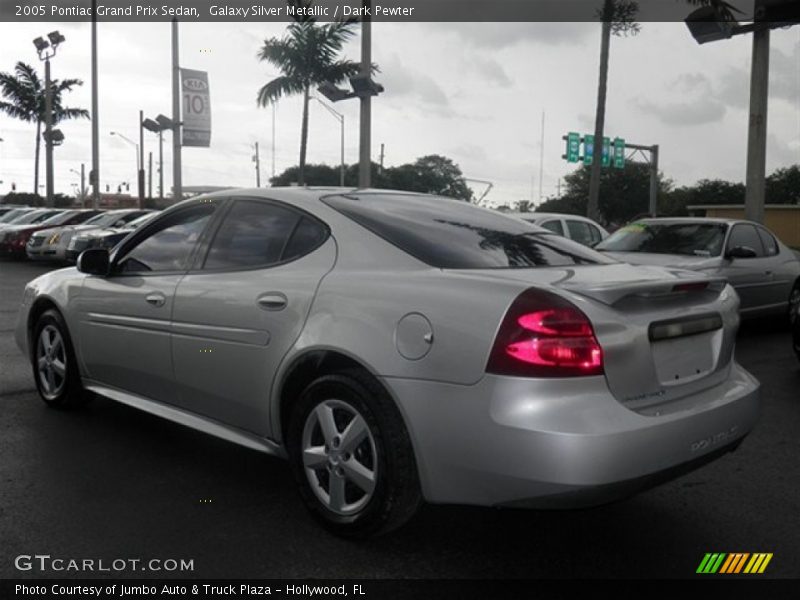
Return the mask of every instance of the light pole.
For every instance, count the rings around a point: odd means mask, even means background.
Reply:
[[[131,139],[124,135],[120,133],[115,131],[111,131],[110,135],[119,137],[121,139],[131,145],[135,148],[136,163],[137,179],[142,168],[140,161],[140,149],[139,145]]]
[[[321,100],[317,96],[312,96],[312,98],[325,108],[328,112],[338,120],[340,124],[340,186],[345,187],[345,159],[344,155],[345,137],[345,118],[343,114],[338,112],[329,105]]]
[[[351,77],[349,81],[352,88],[352,92],[337,87],[331,82],[326,82],[318,87],[318,91],[329,100],[333,102],[356,97],[360,99],[359,171],[359,179],[358,184],[360,188],[370,187],[371,181],[371,98],[384,91],[384,87],[371,79],[372,66],[371,61],[371,20],[369,16],[362,17],[361,56],[361,70],[358,75]],[[363,5],[366,16],[371,13],[371,0],[364,0]]]
[[[161,114],[155,120],[147,118],[142,121],[142,126],[149,131],[158,134],[159,140],[159,199],[163,201],[163,131],[171,128],[171,120]],[[169,122],[166,125],[162,125],[161,120],[165,120]],[[152,194],[152,172],[151,174],[151,196]]]
[[[800,19],[800,3],[796,0],[756,0],[753,23],[741,25],[734,20],[726,19],[713,7],[706,7],[693,11],[685,21],[693,37],[700,44],[728,39],[732,36],[753,33],[750,91],[750,108],[748,132],[746,174],[745,219],[763,223],[764,215],[766,167],[768,96],[769,81],[770,29],[796,25]]]
[[[74,173],[80,176],[81,180],[80,188],[81,202],[85,208],[86,199],[85,176],[85,165],[86,164],[82,163],[80,172],[74,169],[70,169],[70,172]]]
[[[48,34],[48,41],[41,37],[36,38],[33,42],[41,61],[45,62],[45,116],[46,170],[46,204],[49,208],[54,206],[53,132],[53,105],[50,61],[56,54],[58,46],[65,41],[65,37],[56,30]]]
[[[255,154],[253,155],[252,160],[255,164],[256,180],[256,187],[259,188],[261,187],[260,172],[260,160],[259,143],[255,141],[254,146]]]

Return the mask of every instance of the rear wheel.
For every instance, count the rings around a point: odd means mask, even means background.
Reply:
[[[304,501],[314,516],[335,533],[351,537],[369,537],[397,528],[411,518],[422,500],[412,447],[400,414],[384,389],[369,377],[357,372],[323,376],[311,383],[305,390],[291,416],[288,432],[288,446],[294,474]]]
[[[44,312],[39,318],[33,330],[32,366],[35,381],[40,397],[48,406],[60,408],[72,408],[85,404],[89,397],[82,387],[73,349],[67,328],[60,313],[52,309]]]

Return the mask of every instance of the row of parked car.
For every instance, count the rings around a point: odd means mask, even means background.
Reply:
[[[0,208],[0,256],[75,263],[80,253],[87,248],[111,248],[138,227],[145,223],[158,212],[153,210],[131,209],[104,210],[94,209],[65,209],[4,206]]]
[[[411,517],[422,501],[491,506],[566,508],[606,503],[684,473],[735,449],[757,421],[759,383],[733,359],[740,315],[783,314],[800,304],[800,264],[795,253],[761,225],[745,221],[702,219],[642,219],[605,236],[565,214],[532,226],[538,215],[506,215],[450,199],[405,192],[290,187],[213,193],[169,208],[114,247],[84,249],[75,268],[52,271],[26,284],[14,337],[29,360],[41,399],[54,408],[78,407],[94,393],[263,452],[288,458],[305,504],[325,526],[344,536],[366,537],[394,529]]]

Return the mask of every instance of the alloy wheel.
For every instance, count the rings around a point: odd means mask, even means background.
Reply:
[[[302,435],[302,457],[305,473],[314,494],[325,507],[338,515],[347,516],[357,513],[366,506],[374,494],[378,473],[378,459],[375,440],[366,420],[353,406],[340,400],[330,399],[316,405],[306,419]]]
[[[36,353],[36,366],[42,394],[47,400],[53,400],[61,394],[66,384],[67,364],[67,353],[63,337],[57,328],[52,325],[47,325],[41,331],[37,340]]]

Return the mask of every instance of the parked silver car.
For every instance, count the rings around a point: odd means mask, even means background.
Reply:
[[[687,271],[625,265],[531,224],[456,200],[400,192],[289,188],[228,191],[189,200],[169,209],[125,239],[110,253],[100,248],[83,251],[76,267],[45,274],[26,285],[16,332],[17,343],[30,358],[38,391],[47,405],[65,407],[83,403],[86,390],[243,445],[290,460],[304,501],[319,521],[342,535],[365,536],[389,530],[409,519],[420,502],[567,508],[608,502],[694,468],[736,447],[752,428],[758,415],[758,382],[733,360],[739,319],[737,294],[721,279]]]
[[[794,251],[783,244],[766,228],[759,224],[743,220],[700,218],[660,218],[640,220],[623,227],[599,244],[596,249],[616,259],[634,264],[655,265],[694,270],[714,276],[724,277],[736,289],[741,301],[742,316],[761,316],[773,314],[789,314],[800,306],[800,261]]]

